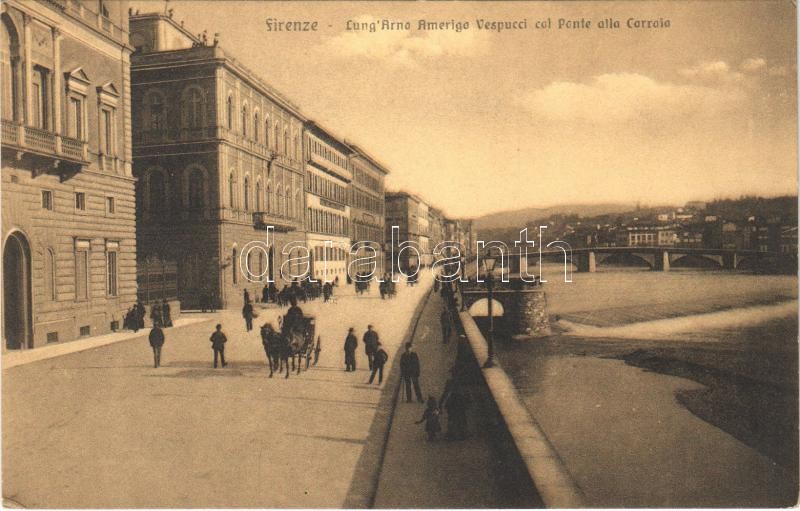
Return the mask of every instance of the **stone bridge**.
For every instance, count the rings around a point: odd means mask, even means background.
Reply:
[[[496,276],[493,285],[493,300],[495,304],[495,317],[498,309],[502,310],[502,316],[506,328],[513,336],[532,337],[543,337],[551,334],[546,307],[546,296],[542,286],[524,282],[518,277],[511,277],[509,282],[503,282]],[[471,281],[462,285],[461,294],[464,306],[469,309],[473,316],[489,316],[484,305],[488,298],[487,283]],[[476,313],[474,309],[482,309]],[[498,303],[501,307],[496,307]]]
[[[545,260],[558,262],[569,261],[581,272],[595,272],[598,265],[617,255],[626,255],[642,261],[653,270],[668,272],[671,266],[687,258],[705,260],[721,269],[734,270],[745,264],[755,266],[774,263],[777,257],[776,253],[751,250],[672,247],[630,246],[628,247],[598,247],[571,249],[549,248],[542,251],[528,250],[526,263],[530,266],[537,264],[540,256]],[[512,274],[520,272],[520,252],[509,254],[509,265]]]

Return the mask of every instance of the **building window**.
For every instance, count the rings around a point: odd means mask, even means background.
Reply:
[[[244,193],[243,203],[245,211],[249,211],[249,178],[245,176],[243,189]]]
[[[52,191],[46,190],[41,191],[42,199],[42,209],[53,211],[53,195]]]
[[[265,209],[267,212],[271,212],[272,210],[271,192],[272,193],[271,187],[268,183],[266,190],[265,197]]]
[[[203,127],[205,123],[204,114],[205,105],[204,98],[202,91],[196,87],[190,87],[183,93],[182,116],[183,128],[195,129]]]
[[[88,300],[89,278],[89,256],[90,242],[87,240],[76,240],[75,245],[75,294],[76,300]]]
[[[83,192],[76,192],[75,195],[75,206],[76,210],[83,211],[85,211],[86,207],[85,198],[85,193]]]
[[[148,94],[145,101],[145,107],[142,112],[145,116],[144,129],[152,131],[160,131],[164,130],[166,126],[165,121],[165,102],[161,93],[153,91]]]
[[[264,132],[265,138],[265,143],[267,147],[271,147],[270,142],[270,121],[269,116],[266,116],[265,121],[265,128]]]
[[[274,146],[274,150],[277,152],[281,151],[280,150],[279,144],[280,140],[280,127],[279,122],[276,121],[275,125],[274,126],[274,141],[273,139]]]
[[[235,181],[232,172],[229,177],[228,188],[229,200],[229,204],[230,208],[234,208],[235,204],[234,199],[234,185]]]
[[[261,183],[260,181],[256,183],[255,198],[255,210],[258,211],[262,211],[261,207],[262,203],[262,198],[261,194],[262,190]]]
[[[227,127],[229,130],[232,129],[233,123],[233,101],[232,96],[229,95],[227,99],[226,107],[227,123]]]
[[[49,106],[49,86],[48,88],[49,73],[47,69],[35,65],[31,82],[32,90],[32,120],[35,127],[42,129],[48,129],[49,125],[49,118],[48,114]]]
[[[254,141],[259,142],[259,117],[258,112],[254,112],[253,133],[253,139]]]
[[[69,97],[68,114],[68,125],[67,136],[80,140],[84,140],[83,121],[84,116],[83,101],[81,98],[74,96]]]
[[[232,252],[232,262],[231,266],[232,270],[232,278],[233,284],[238,284],[238,263],[239,265],[238,256],[238,252],[235,247]]]
[[[55,301],[56,299],[56,261],[54,252],[51,248],[47,248],[45,252],[45,295],[48,300]]]
[[[106,213],[110,215],[114,214],[115,212],[115,198],[113,197],[106,197]]]
[[[114,113],[112,109],[107,107],[102,107],[100,115],[100,150],[103,155],[108,156],[112,156],[114,153]]]
[[[247,106],[248,105],[243,105],[241,111],[241,131],[243,136],[247,136],[248,117]]]
[[[107,296],[118,296],[118,258],[119,242],[109,242],[108,241],[106,244],[106,291]]]
[[[149,175],[149,209],[152,211],[163,211],[167,208],[166,195],[166,184],[164,174],[158,170],[152,170]]]

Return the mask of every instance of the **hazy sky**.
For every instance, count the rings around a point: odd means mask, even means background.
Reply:
[[[298,104],[304,113],[365,148],[390,168],[388,187],[418,193],[453,216],[474,216],[498,210],[572,202],[641,201],[645,203],[673,203],[750,193],[773,195],[797,191],[796,13],[789,0],[774,2],[395,2],[168,2],[192,32],[220,32],[220,45]],[[384,20],[411,21],[411,31],[346,31],[346,22]],[[265,19],[319,21],[318,32],[267,32]],[[498,32],[477,29],[478,18],[503,21],[527,19],[529,30]],[[417,21],[469,21],[470,28],[461,32],[417,30]],[[670,29],[627,29],[627,18],[669,19]],[[557,29],[558,18],[592,20],[592,29]],[[163,1],[131,2],[143,12],[163,9]],[[619,29],[597,29],[597,22],[608,17],[620,21]],[[551,18],[550,30],[532,28],[535,21]]]

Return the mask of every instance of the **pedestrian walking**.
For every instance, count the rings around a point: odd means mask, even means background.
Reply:
[[[243,300],[245,304],[250,303],[250,297],[249,292],[246,288],[243,293]]]
[[[139,301],[136,305],[136,319],[137,329],[144,329],[145,325],[145,312],[146,314],[145,306]]]
[[[464,390],[458,386],[454,386],[446,400],[444,406],[447,412],[447,429],[446,438],[452,440],[464,440],[467,436],[467,410],[471,402],[468,396]]]
[[[242,314],[245,320],[246,324],[246,329],[249,333],[253,328],[253,322],[254,312],[252,303],[246,301],[242,310]]]
[[[357,347],[357,339],[354,333],[354,328],[350,327],[344,345],[346,372],[352,372],[356,370],[356,358],[355,354]]]
[[[419,358],[410,341],[405,344],[405,351],[401,356],[400,363],[401,379],[404,383],[406,399],[406,402],[412,402],[411,389],[413,384],[414,392],[419,403],[424,402],[419,384],[420,368]]]
[[[449,308],[445,305],[442,311],[440,316],[440,320],[442,336],[442,342],[446,344],[449,340],[452,332],[451,327],[451,316]]]
[[[373,329],[373,325],[370,324],[362,339],[365,347],[365,352],[367,356],[369,370],[373,369],[374,354],[376,353],[379,340],[379,334]]]
[[[388,353],[381,348],[381,344],[378,340],[377,345],[377,349],[374,355],[373,362],[373,366],[371,374],[368,383],[371,384],[373,383],[376,373],[378,374],[378,384],[380,385],[382,382],[384,365],[388,360]]]
[[[225,361],[224,354],[225,343],[227,342],[227,338],[222,331],[222,325],[217,323],[215,331],[210,338],[214,355],[214,368],[217,368],[218,362],[218,357],[223,368],[227,365]]]
[[[266,283],[262,289],[262,293],[261,302],[265,304],[269,302],[270,298],[270,294],[268,285]]]
[[[425,429],[428,441],[435,441],[437,433],[441,432],[440,417],[440,411],[437,405],[436,399],[432,396],[429,396],[426,408],[421,419],[415,423],[418,424],[425,422]]]
[[[171,317],[171,309],[169,303],[163,299],[161,308],[162,312],[162,319],[163,327],[172,327],[173,325]]]
[[[151,330],[149,337],[149,343],[153,351],[154,357],[154,368],[160,367],[161,356],[161,352],[165,339],[164,333],[160,327],[154,326]]]

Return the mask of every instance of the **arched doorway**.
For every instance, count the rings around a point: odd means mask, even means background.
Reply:
[[[6,241],[3,254],[4,322],[4,335],[7,349],[19,349],[25,347],[32,348],[32,315],[31,292],[31,256],[29,245],[24,235],[16,231]]]

